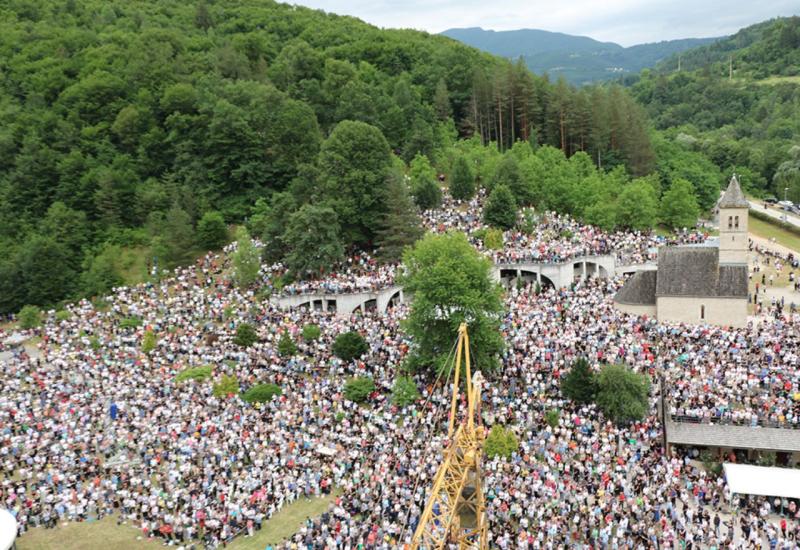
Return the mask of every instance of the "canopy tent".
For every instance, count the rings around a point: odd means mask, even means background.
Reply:
[[[17,535],[17,524],[13,515],[6,510],[0,509],[0,550],[9,550],[13,545]]]
[[[723,466],[726,480],[731,493],[790,498],[800,498],[800,470],[790,468],[768,467],[728,463],[724,463]]]

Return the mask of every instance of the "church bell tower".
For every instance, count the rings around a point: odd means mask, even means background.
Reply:
[[[749,204],[742,191],[735,173],[731,179],[727,188],[718,205],[719,211],[719,263],[730,265],[734,264],[747,265],[748,241],[748,218]]]

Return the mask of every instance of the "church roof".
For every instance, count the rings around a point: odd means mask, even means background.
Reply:
[[[664,247],[659,250],[657,282],[655,296],[692,297],[731,297],[742,298],[748,295],[748,282],[747,267],[743,265],[719,265],[719,248],[679,247]]]
[[[719,202],[719,208],[749,208],[749,204],[742,191],[735,173],[731,178],[728,187]]]
[[[656,305],[656,293],[657,271],[653,270],[635,272],[620,290],[615,294],[614,301],[622,304],[635,305]]]

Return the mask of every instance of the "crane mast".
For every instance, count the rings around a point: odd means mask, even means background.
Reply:
[[[436,550],[456,546],[460,549],[483,550],[487,548],[487,527],[482,480],[481,461],[484,437],[483,427],[476,424],[476,417],[480,415],[480,397],[482,377],[479,371],[472,378],[469,347],[469,339],[466,323],[462,323],[459,328],[456,353],[448,434],[449,445],[444,454],[444,460],[436,474],[430,494],[411,543],[411,550]],[[462,362],[463,355],[466,395],[466,409],[459,419],[459,384]]]

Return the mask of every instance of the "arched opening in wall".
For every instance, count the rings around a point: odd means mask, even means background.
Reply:
[[[503,286],[508,287],[514,282],[517,276],[517,272],[516,269],[500,269],[500,281]]]
[[[304,302],[296,306],[299,309],[309,310],[311,306],[311,302],[309,301],[305,302]]]
[[[543,275],[542,274],[540,284],[542,289],[550,289],[555,288],[555,285],[553,281],[549,278]]]
[[[377,309],[377,300],[375,299],[371,299],[364,302],[364,310],[365,312],[369,312],[376,311]]]
[[[313,309],[316,311],[322,311],[323,309],[323,299],[313,300]]]
[[[701,305],[700,308],[700,320],[705,320],[705,305]]]
[[[398,290],[398,291],[393,294],[389,299],[387,307],[392,308],[401,303],[401,291]]]
[[[336,312],[337,308],[337,305],[336,300],[332,300],[330,298],[327,302],[327,311],[330,312]]]
[[[598,272],[598,277],[606,279],[610,277],[606,268],[598,264],[597,266]]]

